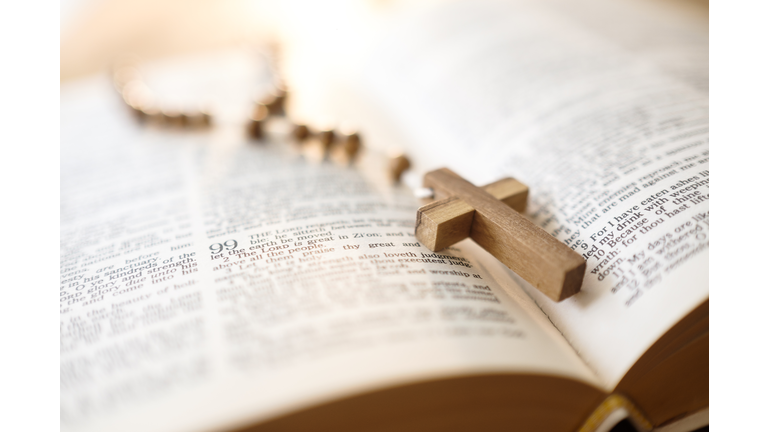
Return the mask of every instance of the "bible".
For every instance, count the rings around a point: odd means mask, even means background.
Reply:
[[[308,68],[306,52],[323,49],[324,37],[297,38],[287,47],[288,115],[316,119],[319,114],[359,124],[365,146],[355,164],[344,166],[312,157],[290,142],[285,119],[273,120],[261,141],[249,140],[235,112],[241,91],[230,84],[259,75],[239,53],[221,53],[157,65],[158,88],[199,64],[197,92],[230,93],[211,129],[194,131],[137,124],[103,75],[61,85],[61,427],[65,431],[482,430],[606,431],[626,417],[640,430],[685,431],[708,424],[708,271],[709,221],[707,21],[690,11],[656,3],[589,1],[572,8],[570,1],[525,3],[469,2],[430,3],[385,15],[391,32],[371,27],[364,45],[327,53],[326,61]],[[586,259],[582,291],[556,304],[468,238],[436,252],[420,244],[414,234],[418,202],[409,186],[420,186],[422,174],[444,165],[478,186],[512,176],[531,188],[524,216]],[[409,155],[413,166],[400,185],[387,181],[382,153],[394,142]],[[224,66],[236,76],[216,89],[206,66]]]

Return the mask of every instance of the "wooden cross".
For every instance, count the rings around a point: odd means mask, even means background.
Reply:
[[[528,187],[516,180],[507,177],[480,189],[446,168],[428,172],[424,178],[424,186],[434,189],[437,200],[418,209],[415,235],[420,242],[433,251],[438,251],[468,237],[472,239],[524,279],[555,301],[560,301],[580,291],[586,267],[586,263],[582,256],[527,219],[518,212],[524,212],[527,203]]]

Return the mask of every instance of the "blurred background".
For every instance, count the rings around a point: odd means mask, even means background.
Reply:
[[[405,2],[397,0],[328,1],[202,0],[166,0],[160,1],[138,0],[63,0],[61,4],[61,80],[65,81],[105,70],[118,53],[131,52],[149,60],[166,56],[202,52],[254,43],[262,44],[277,40],[285,42],[301,37],[334,39],[348,43],[369,35],[376,22],[404,8],[415,8],[434,1],[420,0]]]
[[[119,54],[129,52],[150,59],[218,50],[249,44],[268,44],[278,42],[293,53],[300,52],[302,60],[311,65],[321,65],[334,53],[342,55],[337,58],[335,72],[343,72],[346,65],[337,62],[358,63],[366,47],[393,30],[394,17],[441,1],[435,0],[327,0],[323,1],[291,0],[281,1],[251,0],[61,0],[61,33],[60,80],[64,82],[106,70]],[[704,16],[708,16],[708,0],[640,0],[649,3],[662,3]],[[305,46],[311,44],[311,52]]]
[[[369,29],[387,16],[395,14],[404,9],[415,9],[438,0],[361,0],[357,1],[341,0],[310,1],[304,0],[271,1],[260,0],[61,0],[61,81],[69,80],[104,70],[117,53],[130,51],[147,58],[156,58],[175,54],[200,52],[275,39],[302,36],[324,36],[334,33],[339,36],[359,39],[360,35],[352,32]],[[667,0],[663,3],[675,3],[680,7],[708,14],[708,0]],[[659,2],[663,0],[645,0],[649,2]]]
[[[262,74],[251,81],[265,82],[264,67],[279,67],[281,77],[290,87],[290,113],[294,120],[319,126],[350,118],[350,113],[342,114],[340,88],[348,87],[346,83],[359,83],[364,66],[370,63],[370,52],[396,34],[405,17],[416,14],[444,1],[432,0],[330,0],[320,1],[298,0],[273,1],[261,0],[63,0],[61,4],[60,76],[61,84],[100,74],[106,77],[110,66],[127,53],[134,54],[142,61],[141,66],[160,64],[167,59],[187,59],[183,61],[166,62],[160,69],[166,74],[148,73],[152,91],[165,102],[184,104],[194,101],[216,101],[221,106],[245,105],[263,97],[264,86],[248,89],[248,74]],[[704,0],[627,0],[636,3],[663,4],[667,10],[677,8],[687,13],[708,17],[708,2]],[[367,136],[367,145],[371,148],[391,148],[393,142],[402,141],[385,128]],[[575,14],[581,9],[594,11],[582,3],[553,1],[554,7],[565,5]],[[256,62],[245,66],[244,53]],[[238,50],[240,55],[221,56]],[[601,15],[611,14],[607,6]],[[215,77],[218,85],[210,85]],[[264,53],[274,54],[266,59]],[[239,88],[241,98],[236,101]]]
[[[165,102],[187,105],[191,101],[213,101],[219,118],[221,105],[242,106],[264,97],[266,74],[276,75],[275,71],[263,70],[279,66],[281,76],[291,87],[291,117],[316,124],[338,122],[330,103],[335,98],[328,83],[337,82],[358,71],[367,48],[387,33],[394,16],[429,5],[433,0],[404,1],[394,0],[331,0],[327,1],[203,0],[126,1],[122,0],[66,0],[61,2],[60,80],[63,85],[96,75],[107,76],[110,69],[127,54],[141,60],[139,66],[155,95]],[[233,93],[240,88],[240,101]]]
[[[104,71],[119,53],[132,52],[148,59],[187,53],[202,52],[233,46],[250,41],[263,40],[276,34],[275,22],[277,9],[262,1],[228,0],[215,1],[205,0],[132,1],[114,0],[63,0],[61,4],[61,62],[60,75],[62,82]]]

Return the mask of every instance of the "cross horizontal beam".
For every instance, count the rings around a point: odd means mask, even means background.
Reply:
[[[448,169],[444,168],[425,174],[424,186],[434,189],[437,197],[445,197],[440,200],[426,205],[418,210],[416,226],[416,237],[431,250],[438,251],[468,237],[472,239],[516,273],[555,301],[560,301],[576,293],[580,290],[586,267],[583,257],[520,214],[517,210],[524,211],[528,188],[513,179],[505,179],[482,188],[476,187]]]

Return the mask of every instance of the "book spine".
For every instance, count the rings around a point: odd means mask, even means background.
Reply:
[[[607,432],[620,421],[626,418],[641,432],[646,432],[652,430],[653,426],[643,413],[625,396],[618,394],[611,394],[595,409],[578,431],[579,432]]]

